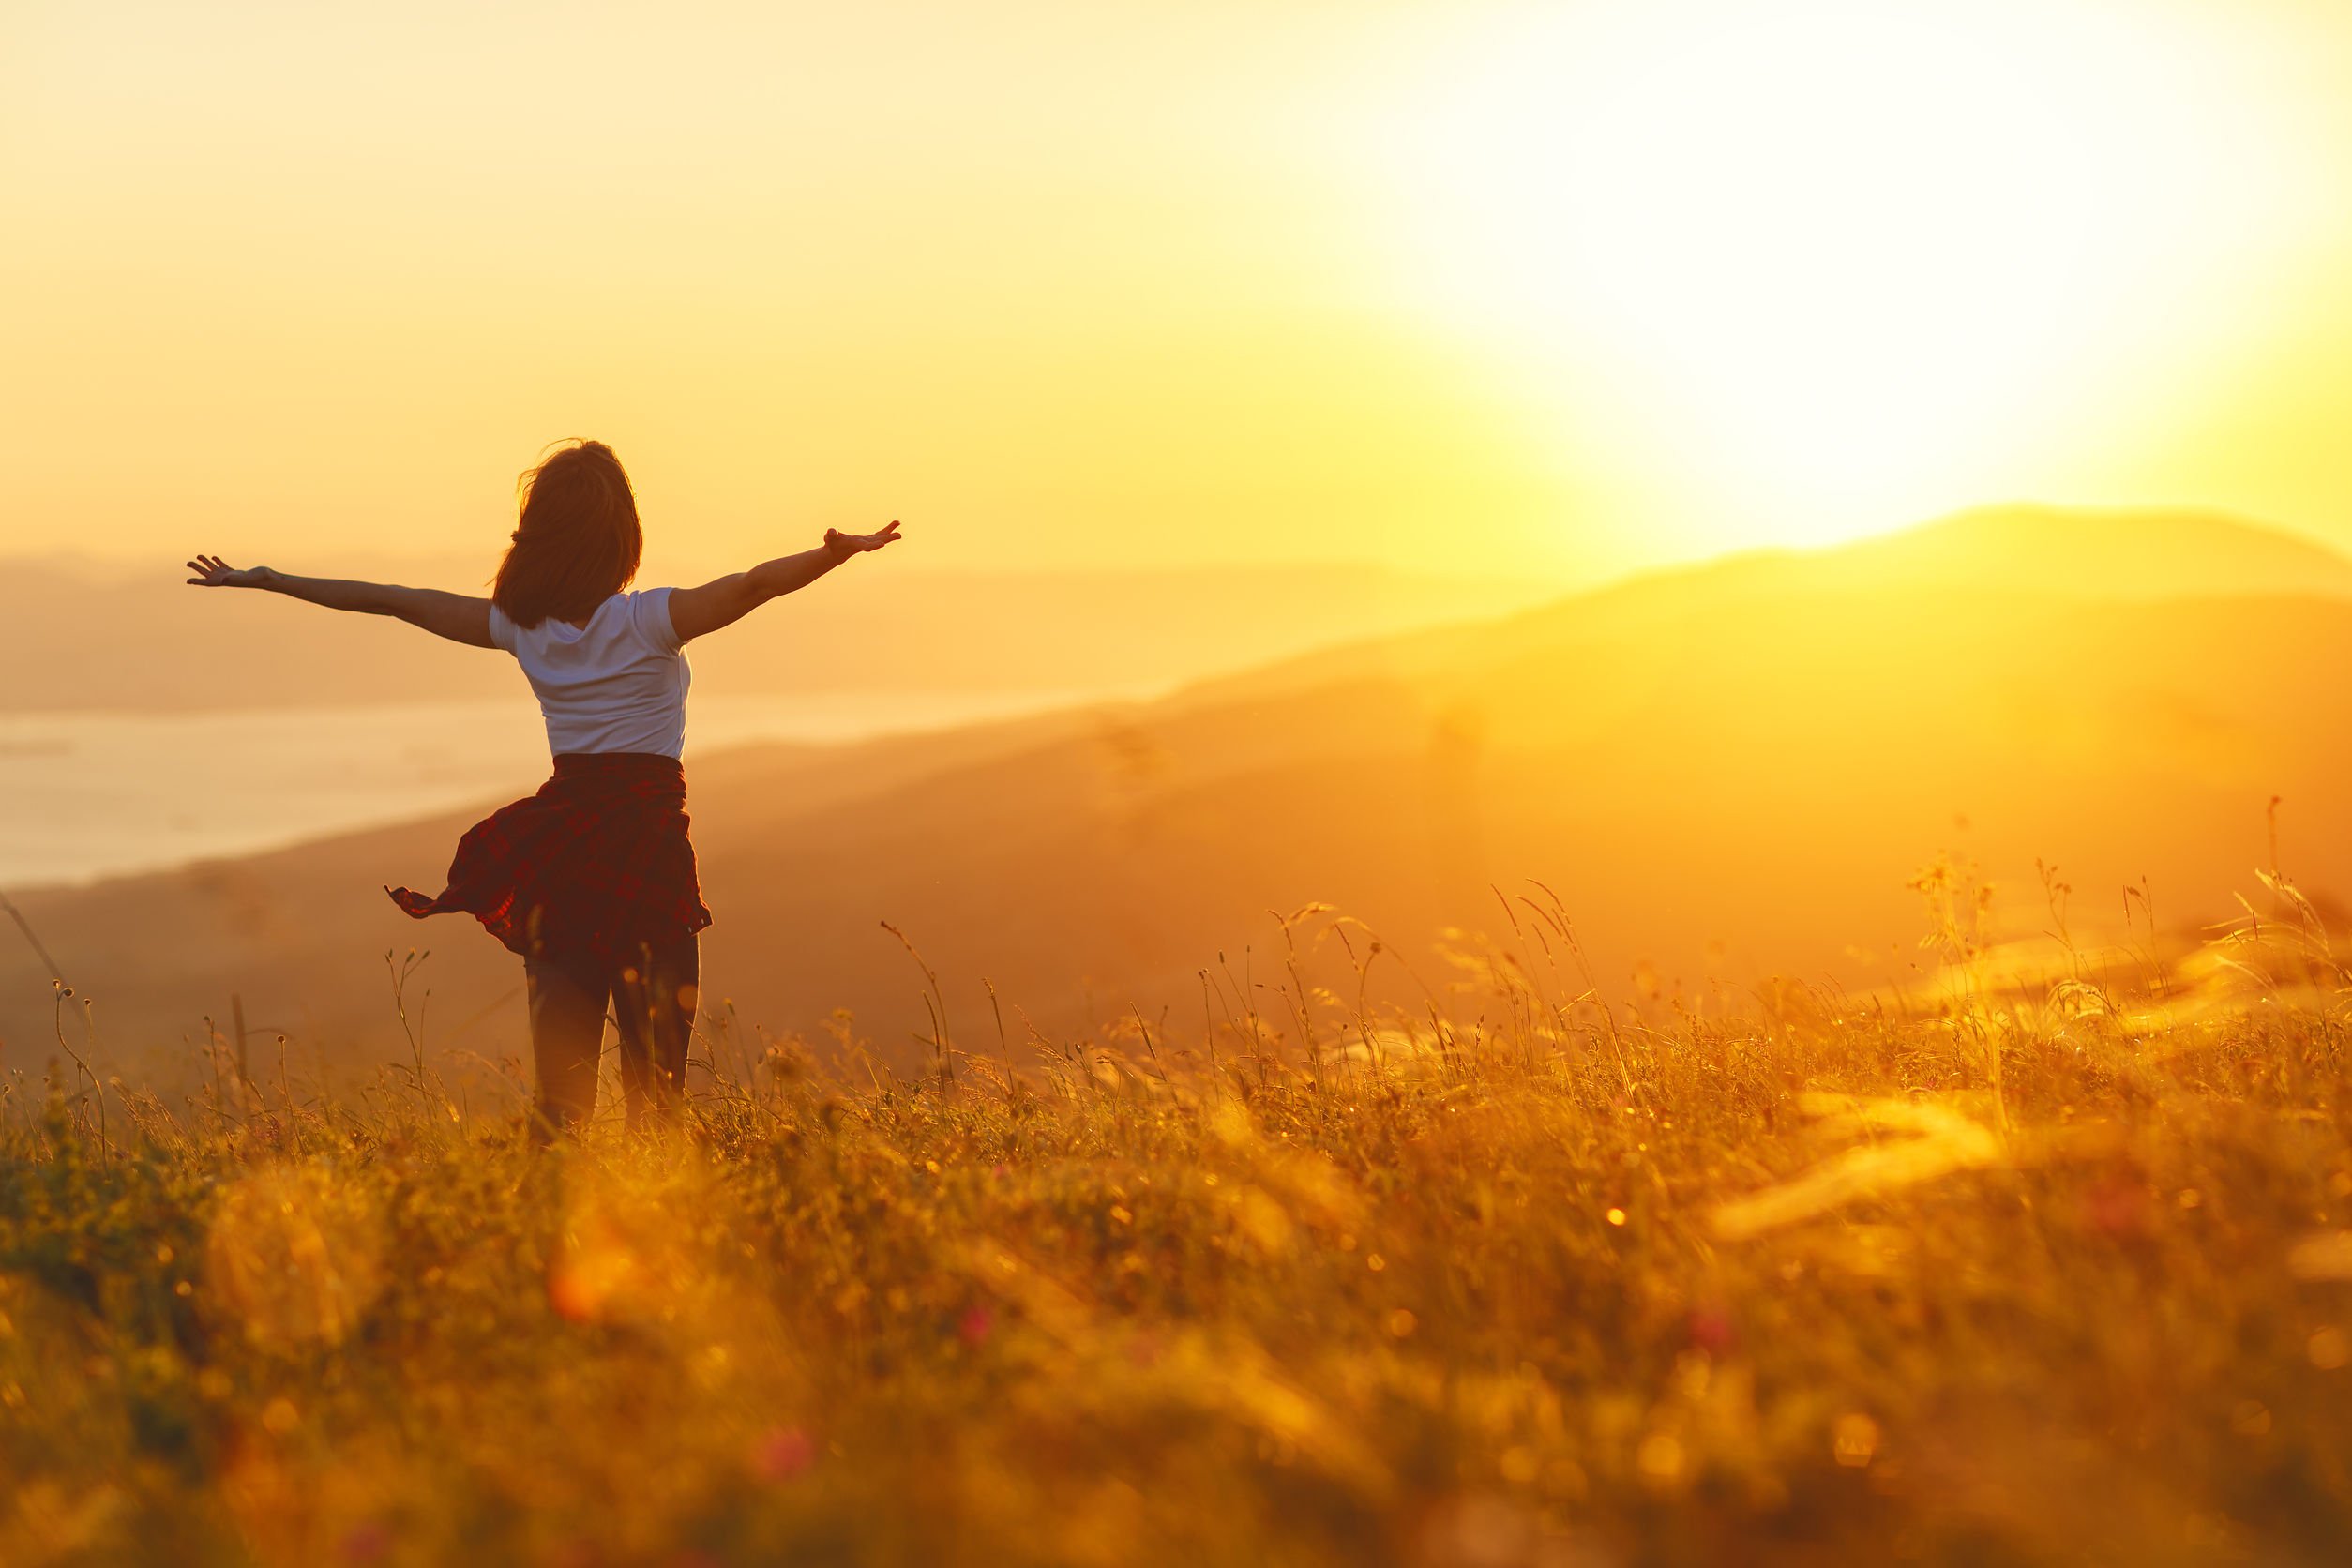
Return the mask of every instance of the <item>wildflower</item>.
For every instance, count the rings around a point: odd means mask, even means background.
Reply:
[[[814,1446],[808,1436],[799,1427],[773,1428],[761,1436],[752,1446],[750,1467],[756,1477],[772,1484],[787,1481],[807,1470],[813,1461]]]
[[[1687,1331],[1692,1347],[1718,1356],[1736,1344],[1736,1333],[1728,1316],[1720,1306],[1694,1307],[1688,1315]]]
[[[355,1526],[345,1533],[339,1545],[343,1561],[360,1565],[373,1564],[382,1560],[389,1551],[391,1544],[390,1533],[381,1522],[368,1521]]]
[[[976,1347],[988,1337],[993,1328],[993,1315],[986,1305],[975,1304],[966,1310],[958,1321],[957,1332],[961,1339],[968,1345]]]
[[[1839,1466],[1858,1469],[1869,1466],[1880,1443],[1880,1431],[1877,1423],[1868,1415],[1859,1412],[1849,1412],[1839,1417],[1832,1426],[1832,1455]]]
[[[2091,1226],[2111,1235],[2125,1237],[2140,1234],[2147,1229],[2148,1198],[2142,1184],[2126,1176],[2116,1176],[2099,1184],[2088,1194],[2084,1202],[2084,1214]]]

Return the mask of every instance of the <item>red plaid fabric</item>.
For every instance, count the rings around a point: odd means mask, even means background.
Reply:
[[[523,956],[584,954],[617,969],[643,948],[696,933],[712,923],[700,895],[694,852],[688,838],[683,770],[676,759],[647,753],[559,754],[551,778],[534,795],[501,808],[463,835],[450,867],[446,889],[435,898],[401,887],[385,890],[414,918],[461,911],[473,914],[511,951]]]

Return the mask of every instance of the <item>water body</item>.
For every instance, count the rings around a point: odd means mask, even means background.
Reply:
[[[333,833],[512,798],[535,789],[549,769],[546,743],[535,708],[526,699],[478,702],[152,715],[121,713],[0,715],[0,890],[76,882],[262,851]],[[697,697],[690,710],[686,758],[753,741],[844,742],[1043,711],[1108,695],[1068,692],[887,692],[771,697]]]

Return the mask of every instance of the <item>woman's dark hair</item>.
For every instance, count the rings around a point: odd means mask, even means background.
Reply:
[[[641,557],[642,535],[630,481],[612,450],[598,441],[582,441],[551,454],[520,478],[520,518],[496,576],[491,600],[518,626],[534,629],[549,619],[581,622],[634,578]]]

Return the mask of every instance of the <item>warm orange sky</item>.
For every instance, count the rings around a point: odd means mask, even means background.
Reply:
[[[1997,498],[2212,504],[2352,542],[2352,17],[2332,0],[1488,4],[1245,3],[595,7],[12,4],[0,8],[0,363],[1,549],[181,555],[200,547],[297,568],[309,551],[494,550],[509,522],[512,476],[551,437],[599,434],[632,465],[660,554],[705,559],[796,548],[822,526],[903,517],[931,564],[1033,565],[1353,557],[1429,567],[1583,577],[1748,543],[1827,539]]]

